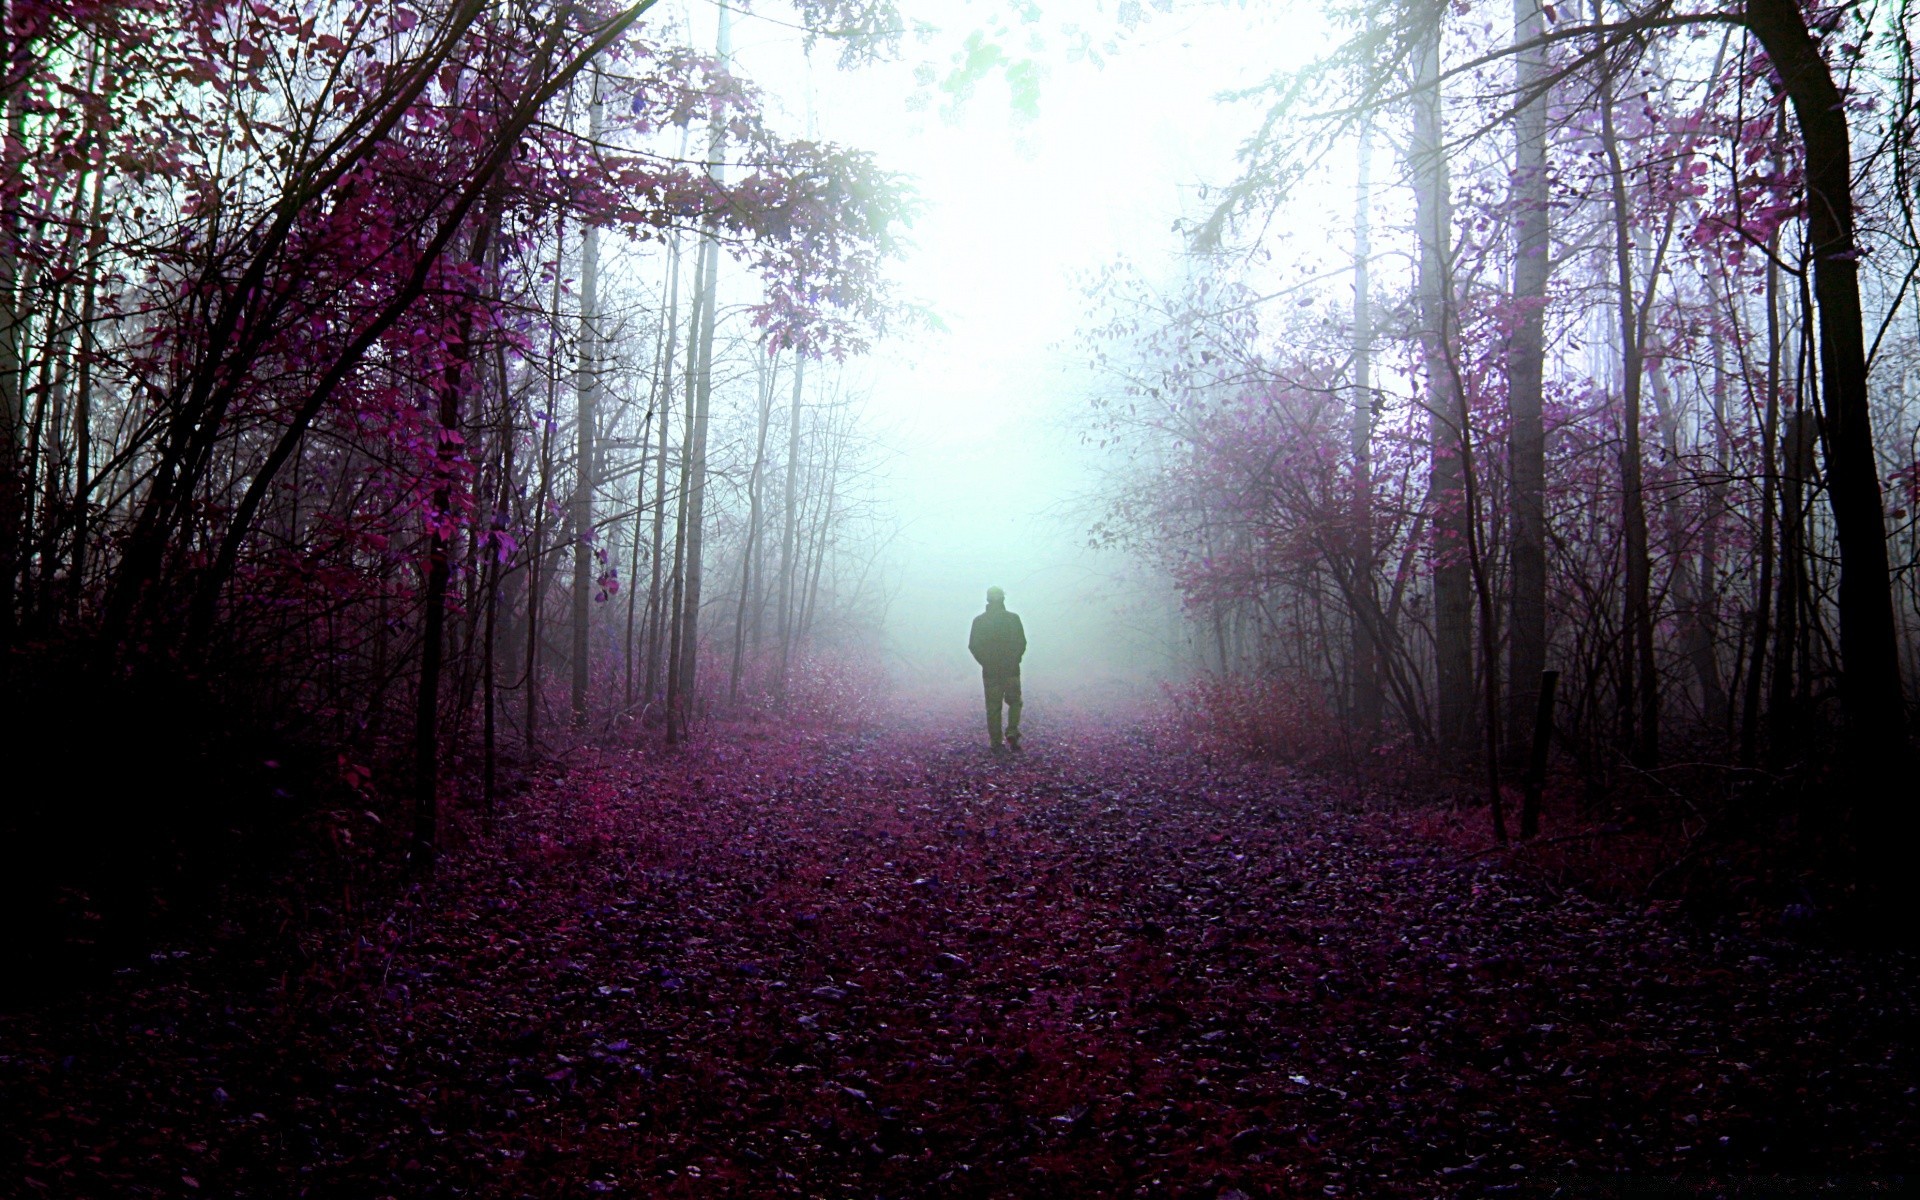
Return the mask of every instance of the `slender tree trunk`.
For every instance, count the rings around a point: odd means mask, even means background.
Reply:
[[[652,423],[658,415],[664,427],[663,396],[671,390],[671,365],[666,361],[667,347],[677,335],[672,323],[676,315],[668,309],[673,283],[674,251],[670,251],[669,277],[663,288],[663,319],[657,331],[653,375],[649,385],[648,406],[639,440],[640,459],[636,474],[633,515],[629,524],[630,546],[630,566],[627,589],[627,611],[623,654],[624,670],[623,706],[630,713],[635,703],[636,647],[636,614],[639,592],[639,569],[646,508],[647,466],[652,440]],[[651,599],[657,592],[659,564],[657,549],[650,565],[648,622],[652,622]],[[663,437],[659,453],[664,458],[665,446]],[[650,636],[650,628],[640,636]],[[660,521],[656,512],[656,529]]]
[[[813,541],[811,575],[806,585],[798,630],[798,642],[803,645],[809,641],[818,613],[818,603],[828,558],[837,541],[836,519],[839,515],[839,489],[840,473],[851,438],[851,417],[842,406],[839,425],[829,424],[827,431],[831,448],[827,454],[823,472],[824,499],[818,530],[818,537]]]
[[[712,389],[713,346],[717,321],[717,280],[719,259],[717,238],[710,224],[705,237],[709,266],[704,278],[704,293],[697,351],[696,387],[691,406],[691,455],[687,465],[687,526],[684,599],[681,611],[681,690],[690,706],[698,704],[699,623],[704,575],[703,553],[708,431]],[[717,122],[712,126],[708,160],[708,174],[717,184],[724,176],[725,126]],[[730,8],[726,0],[720,0],[715,56],[724,64],[730,59]]]
[[[756,449],[748,484],[749,510],[745,549],[743,553],[740,593],[736,619],[729,686],[729,703],[737,704],[743,671],[749,606],[754,596],[754,560],[759,537],[762,510],[761,485],[771,416],[773,391],[777,378],[777,359],[765,364],[766,378],[759,391]]]
[[[1370,239],[1372,124],[1370,119],[1362,126],[1358,148],[1354,228],[1354,391],[1350,433],[1352,468],[1352,586],[1355,594],[1371,599],[1374,587],[1373,498],[1371,441],[1375,395],[1372,380],[1373,321],[1370,288]],[[1369,742],[1378,734],[1383,699],[1379,675],[1379,650],[1370,616],[1361,606],[1351,610],[1352,709],[1357,730]]]
[[[1551,254],[1547,152],[1547,65],[1543,48],[1516,54],[1515,166],[1511,186],[1514,233],[1512,284],[1513,331],[1508,347],[1510,484],[1508,522],[1511,545],[1506,742],[1504,758],[1509,769],[1519,769],[1531,749],[1529,733],[1538,705],[1537,695],[1546,661],[1545,437],[1543,420],[1544,320]],[[1515,0],[1515,44],[1536,42],[1546,29],[1540,0]]]
[[[415,806],[412,856],[421,867],[432,863],[437,841],[438,795],[438,711],[444,637],[445,599],[450,569],[447,539],[438,532],[431,534],[426,585],[422,659],[415,715]],[[442,413],[443,423],[448,409],[443,399]]]
[[[696,434],[694,401],[697,388],[699,332],[703,327],[705,308],[709,298],[706,278],[716,258],[711,240],[703,238],[698,251],[693,301],[689,319],[689,337],[685,388],[686,405],[683,411],[680,474],[676,510],[673,565],[668,607],[668,639],[664,706],[666,743],[677,744],[686,719],[683,643],[687,627],[682,617],[686,593],[685,582],[693,445]]]
[[[541,423],[539,479],[534,498],[533,538],[528,563],[527,606],[523,737],[528,752],[537,750],[540,686],[542,612],[547,581],[545,535],[553,467],[554,412],[557,405],[558,371],[550,371],[547,378],[545,419]],[[559,357],[558,331],[561,319],[560,295],[563,272],[565,216],[556,223],[554,279],[550,296],[548,362],[557,364]]]
[[[664,549],[666,451],[668,439],[666,402],[663,398],[655,473],[655,497],[647,607],[642,694],[650,704],[658,691],[662,645],[664,594],[669,574],[668,565],[662,557]]]
[[[1697,641],[1696,668],[1705,691],[1704,717],[1720,736],[1730,736],[1732,713],[1727,684],[1721,680],[1718,647],[1720,636],[1720,524],[1727,507],[1726,492],[1731,470],[1726,407],[1728,384],[1724,347],[1716,334],[1713,346],[1713,380],[1710,393],[1713,457],[1713,474],[1706,488],[1706,512],[1701,533],[1700,555],[1696,570],[1700,587],[1695,622]]]
[[[1763,45],[1794,107],[1804,147],[1808,230],[1814,256],[1814,287],[1820,311],[1820,356],[1824,402],[1823,436],[1828,494],[1840,556],[1839,596],[1842,706],[1846,727],[1849,768],[1863,778],[1894,778],[1909,756],[1882,500],[1872,429],[1856,245],[1848,107],[1797,5],[1791,0],[1746,0],[1744,22]],[[1858,793],[1860,810],[1906,828],[1913,819],[1893,790],[1871,789]]]
[[[816,610],[820,585],[831,540],[831,533],[837,505],[837,454],[836,460],[827,480],[826,500],[811,570],[811,576],[806,589],[797,636],[801,644],[806,641],[810,633]]]
[[[1808,587],[1804,525],[1806,513],[1805,488],[1813,469],[1813,437],[1807,414],[1798,401],[1785,426],[1781,469],[1782,510],[1776,632],[1768,714],[1770,763],[1777,767],[1789,761],[1804,730],[1795,679],[1804,680],[1804,672],[1798,669],[1804,654],[1805,631],[1804,624]]]
[[[806,358],[796,351],[794,380],[789,410],[788,442],[784,483],[784,525],[781,564],[780,637],[780,661],[777,692],[780,703],[784,707],[793,644],[796,567],[795,561],[798,508],[799,455],[801,442],[802,401]]]
[[[1651,275],[1645,283],[1649,293],[1636,304],[1632,264],[1633,230],[1625,174],[1614,122],[1615,93],[1611,65],[1602,66],[1600,101],[1602,139],[1610,174],[1617,305],[1622,352],[1622,446],[1620,457],[1625,575],[1623,630],[1620,665],[1622,716],[1630,758],[1645,770],[1658,760],[1658,682],[1654,666],[1650,563],[1644,493],[1641,433],[1644,348],[1642,313],[1657,281]],[[1595,1],[1596,20],[1601,10]]]
[[[704,519],[707,473],[707,447],[712,387],[712,352],[715,333],[718,251],[716,243],[708,250],[709,264],[697,355],[698,369],[691,418],[691,453],[686,468],[687,509],[685,575],[685,589],[681,612],[681,689],[689,704],[697,703],[697,673],[699,654],[699,621],[703,587]]]
[[[674,382],[676,348],[678,335],[681,255],[681,241],[676,233],[671,250],[668,290],[669,294],[660,398],[654,485],[654,510],[647,612],[647,647],[643,693],[651,699],[657,691],[662,644],[663,590],[668,578],[663,559],[669,423]]]
[[[1429,504],[1432,516],[1434,614],[1438,731],[1442,745],[1456,750],[1469,746],[1474,723],[1472,619],[1474,592],[1468,548],[1470,515],[1467,508],[1458,449],[1465,431],[1454,427],[1461,407],[1450,357],[1453,326],[1450,180],[1444,145],[1443,98],[1439,76],[1445,5],[1434,4],[1419,47],[1411,155],[1419,248],[1417,303],[1428,390]]]
[[[1781,334],[1779,322],[1779,231],[1776,227],[1769,239],[1765,291],[1767,342],[1766,388],[1762,426],[1762,479],[1759,582],[1754,595],[1754,612],[1740,736],[1740,763],[1748,768],[1757,763],[1763,677],[1770,634],[1770,620],[1775,562],[1774,529],[1777,486],[1777,441],[1781,366]]]
[[[496,807],[498,746],[497,725],[498,692],[496,664],[499,656],[498,616],[501,605],[501,584],[508,567],[497,542],[488,557],[489,585],[486,591],[486,629],[484,645],[483,687],[484,722],[483,795],[488,821],[492,820]],[[515,487],[515,441],[512,394],[505,362],[504,344],[495,341],[495,374],[500,396],[501,414],[499,432],[500,446],[497,512],[504,514],[509,510]],[[504,524],[506,519],[504,515],[498,519]]]
[[[1478,476],[1473,447],[1471,416],[1464,387],[1456,379],[1458,450],[1466,518],[1466,552],[1474,593],[1478,604],[1481,671],[1480,690],[1483,703],[1481,732],[1484,740],[1484,770],[1495,841],[1503,845],[1509,841],[1500,773],[1500,716],[1497,626],[1489,567],[1480,536],[1480,502]]]
[[[489,556],[485,568],[486,579],[482,602],[485,607],[485,626],[482,649],[483,733],[483,801],[489,818],[493,815],[496,799],[497,727],[496,722],[496,676],[495,672],[500,571],[499,564],[493,556]]]
[[[576,479],[572,506],[573,552],[571,712],[575,727],[584,726],[588,716],[590,680],[590,625],[597,553],[592,504],[596,485],[596,433],[600,343],[598,287],[599,230],[589,223],[582,231],[581,291],[576,386]],[[596,149],[603,134],[602,76],[596,67],[592,73],[589,127],[589,139]]]
[[[623,707],[631,709],[635,696],[636,624],[639,589],[638,578],[643,538],[643,516],[646,510],[646,450],[652,439],[652,424],[657,411],[657,387],[654,404],[643,420],[640,444],[642,456],[636,473],[633,515],[628,525],[630,542],[630,564],[627,579],[627,605],[623,652],[624,675],[623,688]]]

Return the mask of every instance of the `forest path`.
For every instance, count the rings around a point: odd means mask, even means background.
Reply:
[[[184,953],[73,1007],[0,1023],[0,1113],[23,1152],[24,1195],[427,1196],[1258,1196],[1610,1195],[1596,1172],[1699,1181],[1826,1170],[1881,1177],[1908,1164],[1919,1137],[1912,964],[1687,930],[1531,884],[1490,860],[1466,862],[1281,771],[1198,756],[1146,728],[1115,733],[1085,722],[1052,732],[1013,760],[990,759],[970,732],[926,726],[854,735],[726,725],[679,752],[596,752],[510,806],[493,837],[449,856],[432,885],[360,937],[312,943],[310,967],[248,991]]]

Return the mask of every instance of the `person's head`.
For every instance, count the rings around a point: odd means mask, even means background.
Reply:
[[[986,599],[989,606],[1004,606],[1005,598],[1005,593],[1003,589],[997,586],[987,588]]]

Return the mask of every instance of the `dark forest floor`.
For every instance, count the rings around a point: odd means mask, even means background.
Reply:
[[[1710,930],[1580,895],[1414,836],[1405,816],[1350,804],[1310,779],[1188,753],[1150,729],[1108,734],[1089,724],[1036,737],[1017,761],[995,761],[959,732],[916,728],[854,735],[726,726],[683,752],[593,753],[504,808],[497,830],[448,855],[430,886],[347,921],[292,907],[272,955],[247,957],[259,931],[171,946],[83,994],[0,1015],[0,1194],[110,1197],[1051,1196],[1893,1195],[1920,1146],[1919,990],[1910,956],[1835,949],[1734,926]]]

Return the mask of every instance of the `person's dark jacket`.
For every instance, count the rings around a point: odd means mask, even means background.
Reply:
[[[986,611],[977,616],[972,623],[968,647],[971,654],[982,667],[984,676],[991,678],[1017,676],[1027,644],[1020,616],[1006,610],[1003,604],[990,603]]]

